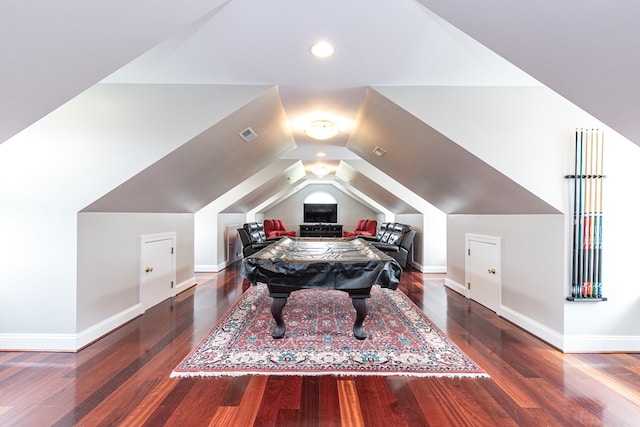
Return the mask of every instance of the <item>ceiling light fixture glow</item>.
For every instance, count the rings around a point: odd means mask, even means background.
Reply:
[[[320,140],[324,140],[329,139],[337,135],[341,131],[338,127],[335,122],[328,120],[323,119],[319,120],[313,120],[305,127],[304,132],[310,137],[314,139]]]
[[[316,164],[310,168],[311,172],[319,178],[322,178],[331,173],[332,170],[327,166],[322,164]]]
[[[330,56],[334,53],[334,49],[332,45],[325,41],[319,41],[312,45],[310,51],[313,56],[320,58],[325,58]]]

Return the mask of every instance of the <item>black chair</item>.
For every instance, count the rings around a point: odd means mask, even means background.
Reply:
[[[386,222],[382,222],[379,227],[377,234],[374,236],[366,236],[360,235],[357,237],[366,240],[370,242],[387,243],[389,238],[395,227],[397,223]]]
[[[245,223],[242,228],[237,229],[243,248],[243,256],[246,257],[251,255],[279,240],[281,237],[267,238],[262,223],[252,222],[250,223]]]
[[[365,237],[366,240],[370,241],[373,246],[384,252],[398,261],[403,269],[406,265],[409,254],[416,232],[412,230],[410,225],[395,223],[385,223],[381,224],[375,239]]]

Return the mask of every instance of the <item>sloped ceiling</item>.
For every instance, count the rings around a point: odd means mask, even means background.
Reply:
[[[222,0],[183,0],[179,2],[158,2],[154,0],[138,0],[134,2],[127,0],[96,1],[72,0],[61,2],[53,2],[46,0],[25,0],[21,1],[5,1],[0,4],[0,51],[2,55],[2,65],[0,69],[0,144],[6,140],[156,45],[226,2]]]
[[[366,195],[380,204],[392,212],[398,214],[416,214],[420,213],[417,209],[400,198],[398,194],[393,193],[387,189],[384,185],[370,178],[350,165],[362,162],[364,160],[352,160],[350,161],[343,161],[339,170],[336,174],[339,180],[343,181],[347,188],[353,188]]]
[[[361,124],[351,137],[347,147],[363,159],[394,178],[406,187],[448,214],[495,214],[558,213],[554,208],[435,130],[375,91],[369,90],[362,107],[359,120]],[[382,156],[375,156],[374,149],[378,146],[387,152]]]
[[[294,186],[300,183],[301,179],[305,174],[304,169],[300,160],[291,165],[292,160],[277,160],[272,163],[273,169],[280,172],[272,175],[272,178],[262,182],[262,184],[252,190],[221,211],[221,213],[246,213],[267,201],[269,197],[285,192],[293,185]]]
[[[295,0],[257,2],[249,0],[209,1],[186,0],[175,6],[144,0],[136,3],[71,1],[55,7],[45,0],[33,0],[1,5],[0,21],[5,35],[0,42],[6,61],[0,71],[0,142],[97,82],[125,84],[267,84],[278,88],[278,98],[250,104],[86,207],[87,211],[193,212],[279,158],[316,162],[316,151],[324,150],[331,161],[342,160],[347,149],[384,171],[433,204],[450,213],[556,212],[551,207],[402,109],[381,98],[364,94],[370,85],[539,85],[532,75],[579,104],[583,102],[603,120],[619,121],[617,129],[632,128],[640,103],[634,76],[639,75],[637,26],[627,24],[631,16],[638,16],[638,5],[584,6],[582,1],[552,2],[448,2],[433,0],[373,0],[366,3],[366,20],[360,1],[328,0],[316,4],[309,14],[309,4]],[[346,127],[338,137],[322,144],[310,140],[297,124],[298,119],[317,110],[340,115],[356,128]],[[259,137],[270,136],[266,151],[243,149],[232,153],[240,123],[260,123]],[[308,55],[309,44],[328,37],[337,48],[333,58],[323,61]],[[372,145],[386,146],[391,137],[404,143],[380,159],[371,155]],[[362,179],[360,187],[395,208],[405,208]],[[502,58],[445,21],[436,12],[504,56]],[[273,188],[265,183],[262,196],[254,193],[237,206],[262,199]],[[284,117],[290,129],[274,130]],[[593,44],[598,58],[588,61]],[[587,36],[580,31],[588,22],[590,32]],[[420,155],[408,155],[409,147]],[[443,163],[455,165],[445,170]]]
[[[285,152],[295,147],[277,89],[273,88],[264,94],[213,126],[85,208],[84,212],[195,212],[279,158]],[[258,138],[246,143],[238,134],[249,126],[256,132]]]
[[[636,144],[640,145],[640,86],[637,79],[640,74],[640,26],[637,21],[640,16],[640,2],[624,0],[604,1],[564,0],[513,0],[461,1],[439,0],[416,0],[427,8],[594,116]]]

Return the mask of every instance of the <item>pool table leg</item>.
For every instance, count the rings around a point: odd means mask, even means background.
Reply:
[[[354,336],[359,340],[364,340],[367,336],[362,326],[365,318],[366,318],[368,310],[367,308],[366,297],[360,297],[352,295],[352,304],[356,311],[356,316],[353,329]]]
[[[272,296],[271,307],[271,312],[276,324],[276,329],[272,333],[272,337],[275,339],[279,339],[285,337],[285,323],[282,311],[287,301],[287,296],[283,297],[279,296]]]

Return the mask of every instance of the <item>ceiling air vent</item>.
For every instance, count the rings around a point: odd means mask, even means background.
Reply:
[[[255,132],[251,127],[247,128],[241,132],[239,134],[244,141],[248,143],[256,139],[258,135]]]
[[[380,147],[378,146],[376,146],[373,151],[373,152],[376,156],[381,157],[385,155],[386,153],[386,151]]]

